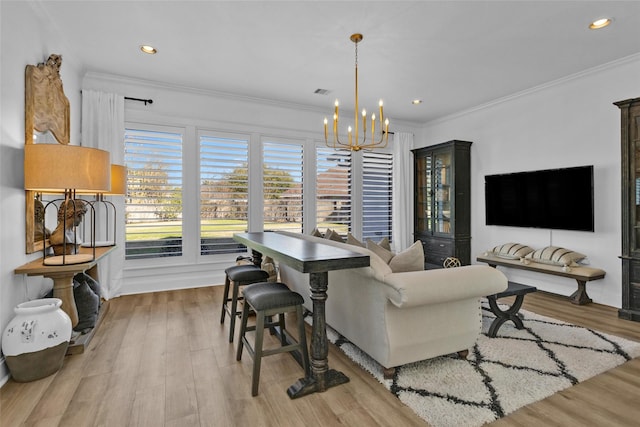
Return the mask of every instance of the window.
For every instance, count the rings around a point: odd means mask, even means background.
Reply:
[[[234,233],[247,231],[249,206],[248,193],[248,152],[249,140],[247,136],[229,135],[200,135],[200,255],[212,255],[226,253],[243,252],[247,249],[232,238]]]
[[[357,154],[316,145],[314,141],[265,136],[242,131],[228,132],[200,129],[194,126],[176,127],[129,123],[125,132],[125,164],[128,170],[125,204],[126,232],[126,259],[146,261],[149,266],[157,266],[161,257],[179,257],[173,265],[206,262],[219,262],[212,257],[226,254],[228,259],[246,251],[245,247],[234,240],[232,235],[252,229],[282,230],[300,233],[305,232],[304,225],[324,231],[330,228],[344,236],[350,231],[363,239],[391,239],[392,154],[364,151]]]
[[[323,231],[328,228],[332,229],[343,235],[351,231],[352,207],[351,196],[352,174],[351,165],[351,152],[334,150],[329,148],[317,147],[316,208],[317,228]]]
[[[125,213],[126,223],[126,242],[125,247],[126,259],[134,259],[182,255],[182,133],[141,129],[125,129],[125,164],[127,168],[127,192]]]
[[[266,141],[263,145],[263,188],[264,210],[263,214],[265,231],[272,230],[283,230],[302,233],[303,209],[303,148],[301,144],[294,144]]]
[[[362,235],[363,239],[370,239],[378,241],[386,236],[391,241],[392,223],[392,188],[393,156],[389,153],[364,152],[363,155],[363,216]]]

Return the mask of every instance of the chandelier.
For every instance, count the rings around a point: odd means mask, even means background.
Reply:
[[[362,34],[357,33],[351,35],[350,39],[355,45],[355,87],[354,130],[350,125],[348,128],[348,138],[347,142],[341,141],[338,135],[339,109],[339,100],[335,101],[333,120],[333,142],[329,143],[328,130],[328,121],[326,116],[324,120],[324,130],[325,142],[328,147],[348,149],[352,151],[358,151],[365,149],[383,148],[387,146],[389,131],[388,132],[389,120],[384,118],[383,109],[383,101],[379,100],[379,118],[378,116],[380,130],[379,135],[379,139],[376,140],[376,115],[371,113],[370,122],[370,135],[368,140],[367,131],[367,113],[364,108],[361,113],[361,122],[359,117],[358,82],[358,44],[363,38]],[[362,134],[359,133],[360,123],[362,128]]]

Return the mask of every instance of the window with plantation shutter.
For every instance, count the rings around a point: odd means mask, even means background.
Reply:
[[[299,143],[286,143],[270,141],[264,141],[263,146],[263,166],[264,230],[283,230],[302,233],[303,208],[303,146]]]
[[[246,248],[238,243],[233,238],[234,233],[248,231],[248,212],[249,208],[248,191],[248,156],[249,138],[245,135],[203,135],[199,137],[200,149],[200,255],[209,255],[244,252]]]
[[[317,228],[323,232],[327,229],[331,229],[343,235],[351,231],[352,208],[351,197],[352,174],[351,165],[351,152],[334,150],[330,148],[318,147],[316,154],[316,208]]]
[[[364,152],[363,157],[363,214],[362,235],[363,239],[372,239],[376,242],[385,237],[391,240],[392,224],[392,187],[393,157],[391,153]]]
[[[127,128],[125,132],[125,164],[127,168],[127,194],[125,200],[126,238],[125,250],[127,259],[135,259],[156,257],[179,256],[183,255],[182,238],[183,234],[182,221],[182,133],[178,132]]]

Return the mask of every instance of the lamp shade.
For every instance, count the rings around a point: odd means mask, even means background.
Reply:
[[[126,195],[127,169],[125,166],[115,164],[111,164],[111,190],[105,194],[112,195]]]
[[[96,193],[110,191],[111,179],[110,156],[109,152],[99,149],[79,146],[58,144],[25,144],[25,160],[24,167],[25,189],[40,192],[58,193],[67,190],[74,190],[80,192],[89,192]]]

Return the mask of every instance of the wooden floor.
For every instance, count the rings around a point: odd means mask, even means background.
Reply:
[[[118,426],[315,426],[423,426],[427,425],[366,372],[356,366],[334,346],[330,347],[330,366],[347,374],[352,381],[344,385],[291,401],[284,390],[302,375],[302,370],[288,354],[273,355],[263,360],[259,396],[252,398],[250,391],[251,359],[245,353],[242,362],[235,362],[235,346],[227,343],[228,320],[224,326],[219,323],[221,286],[121,297],[112,300],[108,314],[85,354],[67,356],[63,368],[56,374],[35,382],[20,384],[9,380],[0,390],[0,426]],[[640,360],[635,360],[537,403],[527,406],[492,425],[498,426],[637,426],[640,419]],[[524,308],[542,314],[640,341],[640,323],[617,319],[617,309],[600,305],[574,306],[564,298],[540,292],[526,296]]]

